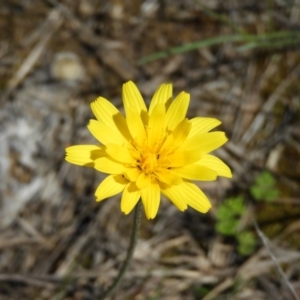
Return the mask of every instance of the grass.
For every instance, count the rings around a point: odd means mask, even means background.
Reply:
[[[141,65],[177,54],[185,53],[191,51],[198,49],[210,47],[227,43],[235,43],[236,47],[236,51],[241,52],[249,50],[256,49],[263,50],[261,49],[275,50],[279,48],[295,46],[300,46],[300,32],[294,31],[278,31],[262,34],[242,34],[226,35],[218,36],[174,47],[148,55],[138,60],[138,64]]]

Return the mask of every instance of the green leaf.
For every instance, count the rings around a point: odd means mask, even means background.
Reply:
[[[240,218],[244,213],[246,209],[244,202],[244,198],[241,196],[236,196],[238,197],[229,198],[224,201],[219,207],[216,213],[216,217],[217,221],[216,226],[216,231],[223,235],[234,236],[236,235],[238,226],[239,226]]]
[[[237,232],[237,229],[239,224],[239,220],[231,219],[226,219],[228,220],[224,220],[217,222],[216,227],[217,232],[218,232],[223,235],[230,236],[235,236]]]
[[[242,255],[246,256],[249,255],[254,252],[255,248],[257,244],[257,240],[255,235],[252,232],[248,231],[244,231],[236,235],[236,237],[238,242],[238,252]]]
[[[276,186],[276,181],[272,174],[266,171],[264,171],[256,177],[254,185],[250,188],[250,192],[254,199],[258,201],[271,201],[279,197],[280,195],[278,188]]]
[[[244,212],[245,211],[244,198],[241,196],[236,196],[238,197],[229,198],[224,201],[219,207],[216,216],[216,218],[221,220],[222,219],[232,218],[241,216]]]

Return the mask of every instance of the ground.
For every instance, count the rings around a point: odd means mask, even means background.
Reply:
[[[143,214],[140,236],[132,262],[123,281],[111,299],[186,299],[300,299],[300,245],[299,241],[300,191],[300,53],[300,1],[250,1],[161,0],[131,1],[11,0],[0,3],[0,204],[0,299],[98,299],[115,278],[125,256],[130,237],[133,214],[126,216],[120,212],[120,195],[99,203],[95,202],[94,192],[104,176],[95,170],[69,164],[64,160],[65,148],[71,145],[97,143],[85,127],[93,116],[89,104],[101,95],[122,110],[121,85],[131,79],[137,84],[148,103],[157,87],[163,82],[172,82],[175,95],[183,90],[192,94],[188,117],[215,117],[222,121],[220,129],[226,132],[229,142],[215,153],[229,165],[233,173],[233,179],[220,178],[212,182],[200,182],[200,186],[214,205],[208,214],[201,214],[191,209],[181,213],[168,201],[163,198],[158,217],[149,222]]]

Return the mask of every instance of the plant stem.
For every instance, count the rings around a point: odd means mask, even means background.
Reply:
[[[142,201],[140,200],[139,200],[135,208],[134,218],[134,222],[132,231],[131,236],[129,247],[127,251],[127,255],[125,260],[120,270],[118,275],[112,284],[102,296],[99,300],[103,300],[110,296],[114,291],[117,287],[121,281],[128,267],[134,252],[134,251],[138,237],[141,220],[142,205]]]

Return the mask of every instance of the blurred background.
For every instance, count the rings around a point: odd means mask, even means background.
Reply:
[[[182,213],[164,199],[154,221],[143,219],[140,237],[132,263],[119,289],[111,299],[170,299],[174,300],[213,299],[299,299],[300,293],[300,93],[300,0],[226,0],[147,0],[143,1],[97,0],[76,1],[72,0],[8,0],[0,2],[0,282],[0,299],[71,299],[82,300],[97,299],[113,280],[125,256],[130,236],[133,214],[126,216],[120,212],[120,196],[96,204],[93,192],[104,177],[95,170],[72,165],[64,161],[64,149],[71,145],[96,143],[86,127],[92,116],[89,104],[98,96],[102,95],[122,110],[121,85],[128,80],[136,82],[148,104],[159,84],[173,82],[175,95],[182,90],[192,93],[188,117],[216,117],[222,121],[220,129],[226,132],[229,142],[215,153],[231,167],[234,175],[232,180],[221,178],[213,182],[201,182],[200,186],[214,204],[206,216],[190,209]],[[277,270],[280,266],[285,275]],[[254,219],[259,227],[255,228]]]

